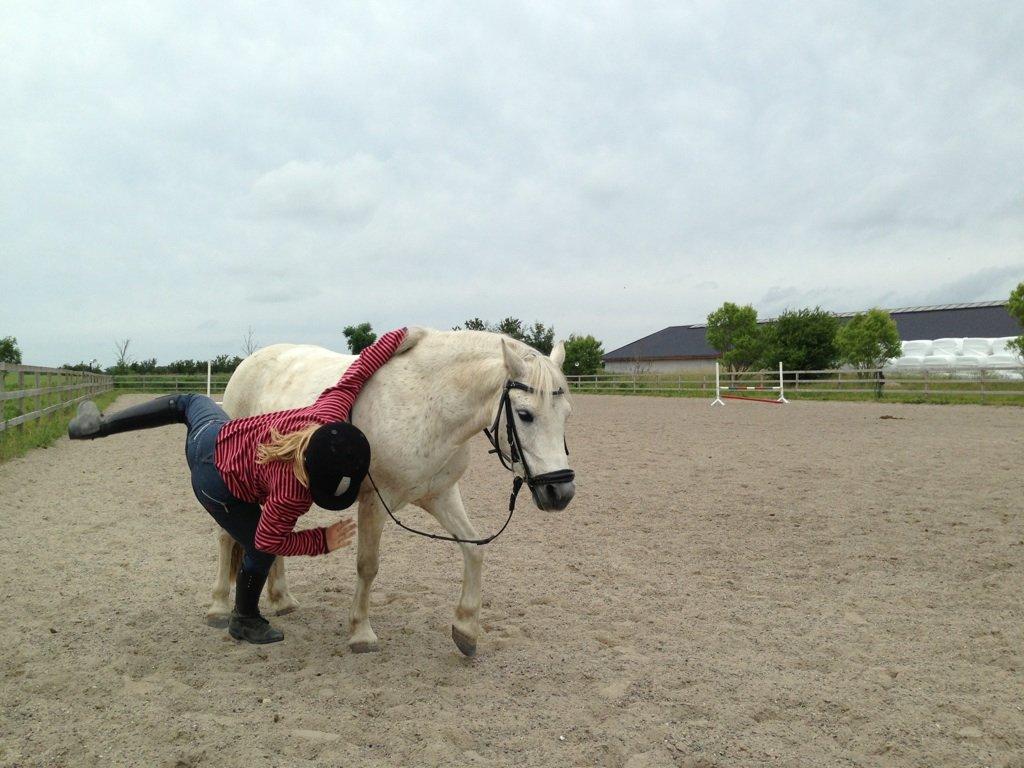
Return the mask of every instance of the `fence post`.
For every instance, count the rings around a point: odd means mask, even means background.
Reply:
[[[18,398],[20,415],[24,416],[26,412],[25,407],[26,403],[26,399],[23,394],[24,387],[24,371],[19,369],[17,376],[17,388],[19,392],[22,392],[22,396]],[[18,426],[20,432],[25,430],[24,429],[26,423],[23,419]]]
[[[924,396],[927,400],[929,396],[929,370],[926,368],[924,371]]]
[[[43,395],[41,391],[41,377],[39,371],[34,371],[34,387],[37,391],[35,396],[36,406],[36,411],[42,411],[43,407]],[[39,420],[42,425],[42,414],[40,414]]]
[[[7,401],[0,398],[0,422],[3,426],[3,428],[0,432],[6,431],[6,424],[7,418],[6,414],[7,408]],[[4,395],[6,388],[6,376],[7,372],[5,367],[0,364],[0,395]]]

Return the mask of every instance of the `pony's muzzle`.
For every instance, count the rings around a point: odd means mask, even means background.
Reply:
[[[575,491],[575,485],[573,480],[561,481],[541,481],[535,483],[532,489],[532,493],[536,506],[543,511],[560,511],[565,509],[574,497]]]

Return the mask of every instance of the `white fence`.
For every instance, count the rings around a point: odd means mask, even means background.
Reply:
[[[793,370],[721,372],[721,387],[741,396],[745,390],[754,396],[780,386],[780,375],[786,398],[800,397],[850,399],[861,397],[879,397],[897,400],[918,400],[965,399],[979,402],[1024,400],[1024,366],[991,370],[978,368],[955,368],[943,371],[923,370],[914,372],[888,369],[854,370]],[[582,393],[675,395],[716,398],[715,372],[696,374],[681,372],[669,374],[603,374],[567,377],[573,391]]]

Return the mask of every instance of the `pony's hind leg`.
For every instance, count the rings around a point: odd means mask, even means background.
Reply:
[[[206,614],[206,624],[223,629],[227,626],[231,610],[229,600],[230,584],[237,570],[237,564],[236,559],[240,561],[241,548],[226,531],[220,530],[218,536],[218,566],[212,593],[212,600]],[[233,552],[237,547],[238,553]]]
[[[452,639],[465,656],[472,656],[476,654],[477,641],[481,632],[479,613],[481,605],[481,575],[483,554],[480,545],[461,543],[460,547],[464,558],[464,571],[461,595],[455,611],[455,617],[452,627]],[[467,516],[457,483],[437,495],[420,500],[418,503],[434,516],[451,535],[461,539],[475,539],[479,536]]]
[[[300,605],[292,596],[288,587],[283,557],[276,557],[269,573],[267,585],[267,597],[271,611],[276,615],[284,615],[297,609]]]
[[[359,502],[358,521],[357,582],[350,615],[348,645],[353,652],[360,653],[378,650],[378,639],[370,623],[368,616],[370,590],[379,566],[379,546],[383,525],[383,511],[379,508],[376,498]]]

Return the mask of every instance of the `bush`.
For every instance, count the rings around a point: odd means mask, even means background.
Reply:
[[[591,335],[579,336],[572,334],[565,343],[565,360],[563,364],[563,371],[568,375],[594,375],[603,367],[602,359],[604,352],[602,343]]]
[[[764,328],[764,349],[761,362],[763,368],[774,368],[780,361],[786,370],[825,370],[835,368],[839,358],[836,340],[839,321],[830,313],[817,307],[813,309],[788,310]]]

